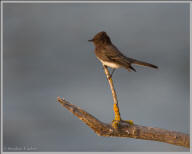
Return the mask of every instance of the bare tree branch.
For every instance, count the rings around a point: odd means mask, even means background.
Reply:
[[[187,134],[182,133],[159,128],[155,128],[137,125],[135,124],[131,124],[128,122],[121,120],[119,124],[118,129],[113,128],[111,124],[107,124],[100,121],[93,116],[87,112],[59,97],[57,99],[60,104],[71,112],[86,124],[98,135],[102,136],[115,137],[126,137],[139,139],[150,140],[156,141],[163,142],[180,146],[183,146],[189,148],[190,146],[190,142],[189,135]]]

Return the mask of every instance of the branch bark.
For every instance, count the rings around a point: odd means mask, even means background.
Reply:
[[[163,142],[179,146],[183,146],[189,148],[190,146],[190,141],[189,136],[190,135],[179,132],[166,130],[166,129],[147,127],[134,124],[131,124],[128,122],[121,120],[119,124],[118,129],[114,129],[111,124],[107,124],[100,121],[93,116],[87,112],[59,97],[58,96],[57,100],[60,104],[71,112],[86,124],[98,135],[100,136],[115,137],[126,137],[139,139],[150,140],[156,141]]]

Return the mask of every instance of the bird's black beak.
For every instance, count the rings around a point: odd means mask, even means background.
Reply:
[[[92,42],[93,42],[93,39],[87,41]]]

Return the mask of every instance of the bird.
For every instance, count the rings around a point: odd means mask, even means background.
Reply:
[[[111,75],[110,73],[110,77],[112,77],[112,75],[116,69],[120,68],[124,68],[128,70],[129,72],[133,71],[136,72],[136,69],[132,67],[132,64],[140,65],[149,67],[157,69],[158,67],[158,66],[145,62],[131,58],[128,57],[123,54],[112,42],[110,38],[106,32],[102,31],[101,31],[94,36],[93,39],[87,41],[93,42],[95,49],[94,51],[96,56],[101,63],[105,66],[107,66],[113,69]]]

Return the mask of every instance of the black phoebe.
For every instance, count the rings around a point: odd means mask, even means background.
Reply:
[[[143,62],[135,59],[129,58],[122,54],[112,43],[109,37],[106,32],[98,32],[100,33],[96,34],[92,40],[88,40],[94,43],[95,47],[95,51],[96,57],[100,60],[103,65],[113,68],[113,73],[115,69],[122,67],[130,71],[132,70],[136,72],[136,70],[130,65],[135,64],[151,67],[157,69],[158,67],[149,63]],[[112,74],[111,75],[112,77]]]

